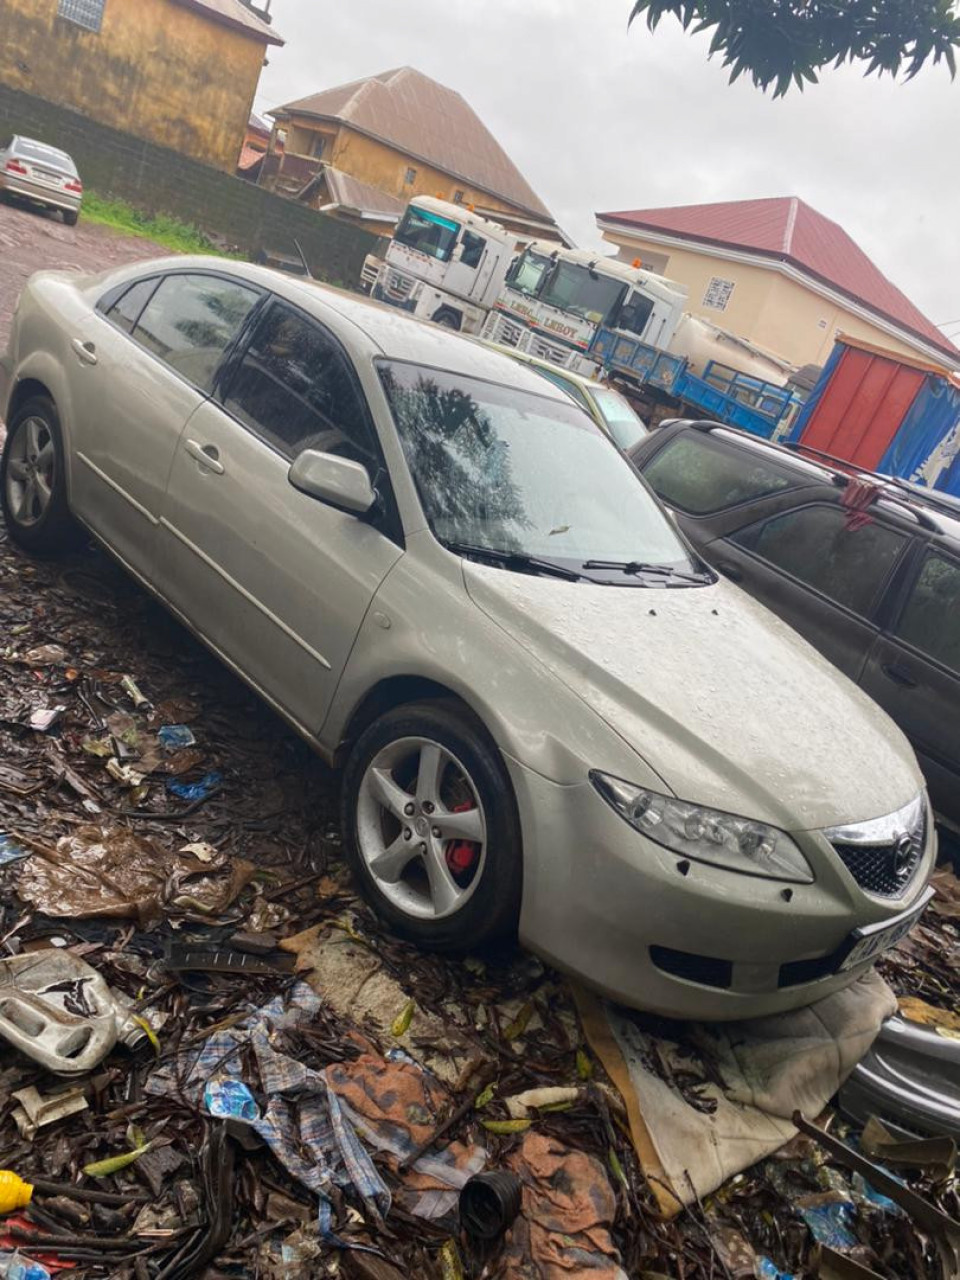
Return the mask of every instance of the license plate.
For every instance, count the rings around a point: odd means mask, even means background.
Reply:
[[[873,960],[904,938],[916,924],[935,892],[932,887],[928,887],[918,904],[906,912],[888,921],[855,930],[851,935],[852,945],[839,970],[845,971]]]

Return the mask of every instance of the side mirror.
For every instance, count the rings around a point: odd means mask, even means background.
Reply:
[[[368,513],[375,504],[377,497],[367,470],[362,464],[327,453],[308,449],[299,454],[289,469],[288,478],[291,485],[300,491],[348,513],[359,515]]]

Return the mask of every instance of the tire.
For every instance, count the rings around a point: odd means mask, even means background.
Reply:
[[[0,466],[0,504],[7,529],[12,541],[26,551],[38,555],[54,555],[74,549],[81,543],[80,532],[69,510],[66,489],[66,470],[62,433],[55,405],[47,396],[35,396],[25,403],[14,416],[8,428]],[[49,457],[49,465],[37,466],[37,461]],[[42,488],[36,482],[43,478],[46,483]]]
[[[79,217],[79,210],[63,210],[62,213],[64,223],[68,226],[72,227],[77,225]]]
[[[433,322],[439,326],[454,331],[460,331],[461,327],[461,318],[455,313],[449,310],[439,310],[433,318]]]
[[[467,952],[516,935],[522,888],[522,841],[515,797],[497,749],[480,724],[450,701],[438,700],[405,705],[386,713],[361,735],[350,754],[342,783],[342,823],[346,856],[362,893],[393,932],[427,949],[444,952]],[[480,835],[481,841],[468,841],[468,835]]]

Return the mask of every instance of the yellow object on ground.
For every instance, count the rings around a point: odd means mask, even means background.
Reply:
[[[33,1186],[23,1180],[16,1174],[10,1171],[0,1170],[0,1214],[7,1214],[26,1207],[30,1202],[33,1192]]]

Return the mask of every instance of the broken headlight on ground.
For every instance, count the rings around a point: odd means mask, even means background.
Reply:
[[[621,817],[643,835],[681,856],[741,873],[798,883],[810,883],[815,879],[804,854],[786,833],[764,823],[689,803],[651,791],[597,771],[592,771],[590,777],[595,789]]]

